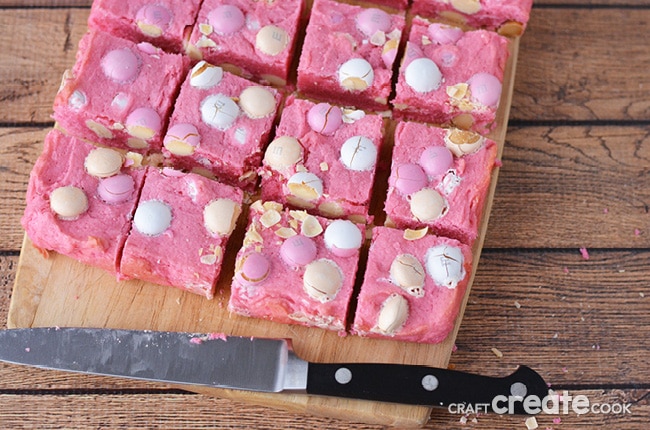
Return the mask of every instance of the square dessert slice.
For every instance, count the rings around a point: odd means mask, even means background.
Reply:
[[[136,42],[148,42],[169,52],[184,53],[184,43],[186,36],[186,32],[190,31],[195,22],[201,1],[195,0],[174,1],[170,0],[131,0],[127,2],[116,0],[94,0],[88,20],[89,27],[106,32],[118,37]]]
[[[26,199],[27,203],[22,224],[34,245],[43,250],[52,250],[90,265],[99,267],[113,274],[117,273],[121,251],[130,228],[131,220],[145,175],[145,169],[119,151],[107,148],[97,148],[73,137],[66,136],[58,130],[52,130],[45,138],[44,148],[31,173]]]
[[[490,31],[482,30],[463,32],[460,28],[438,23],[433,23],[415,16],[404,57],[401,65],[396,88],[396,96],[393,101],[395,118],[406,119],[444,125],[453,125],[457,127],[487,133],[495,127],[496,115],[501,96],[504,71],[509,54],[508,47],[508,39]]]
[[[307,96],[345,106],[355,106],[362,109],[374,111],[388,111],[388,99],[390,95],[393,66],[398,50],[405,21],[403,14],[390,14],[378,8],[368,8],[326,0],[315,0],[307,28],[298,69],[298,90]]]
[[[135,278],[158,284],[176,287],[209,298],[213,298],[222,263],[225,247],[241,212],[242,191],[196,174],[184,173],[171,169],[152,169],[147,176],[133,220],[133,226],[124,247],[120,270],[123,278]]]
[[[354,3],[373,5],[377,5],[381,6],[395,10],[405,11],[408,6],[408,0],[361,0]]]
[[[259,82],[280,86],[286,85],[297,42],[299,29],[304,6],[304,0],[261,1],[253,0],[203,0],[187,49],[188,54],[195,59],[207,61],[246,78],[253,79]]]
[[[358,298],[352,333],[363,336],[384,338],[423,343],[438,343],[444,340],[453,329],[472,272],[472,256],[470,248],[452,239],[428,235],[410,237],[400,230],[383,227],[375,227],[373,233],[364,279]]]
[[[250,190],[255,186],[262,155],[262,148],[267,144],[281,99],[281,94],[273,88],[259,85],[227,72],[202,60],[190,72],[182,85],[180,93],[176,101],[164,142],[163,153],[168,163],[180,169],[193,170],[206,174],[216,176],[220,181]]]
[[[383,119],[377,115],[366,114],[362,111],[342,109],[327,103],[315,103],[290,96],[285,105],[276,133],[276,138],[267,147],[262,164],[261,192],[263,200],[273,200],[299,208],[305,209],[314,214],[332,218],[351,218],[363,223],[367,219],[377,160],[383,137]]]
[[[71,135],[106,146],[134,150],[145,153],[160,150],[163,132],[167,122],[173,101],[184,75],[188,60],[180,55],[166,53],[145,42],[138,44],[97,31],[90,31],[80,41],[76,62],[71,73],[67,71],[54,103],[54,119]]]
[[[413,0],[412,13],[424,16],[438,18],[475,28],[484,28],[497,31],[504,36],[519,36],[524,32],[527,24],[532,6],[533,0]]]
[[[392,224],[402,228],[418,228],[427,226],[438,235],[451,237],[471,246],[477,237],[491,178],[491,173],[496,162],[497,146],[495,142],[472,132],[455,129],[444,129],[417,123],[402,122],[397,125],[388,193],[385,205],[388,225]]]
[[[282,323],[299,324],[343,332],[358,265],[360,249],[365,237],[365,228],[346,220],[329,220],[299,211],[284,209],[280,203],[256,201],[250,208],[248,228],[242,249],[238,251],[228,310],[244,316],[267,319]]]

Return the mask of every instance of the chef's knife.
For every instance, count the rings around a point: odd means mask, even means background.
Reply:
[[[520,366],[512,375],[498,378],[424,366],[388,364],[328,364],[307,362],[295,355],[288,340],[227,336],[220,334],[194,334],[188,333],[77,328],[0,329],[0,361],[66,371],[123,377],[176,384],[205,386],[267,392],[292,392],[419,405],[446,407],[453,404],[482,405],[483,410],[490,410],[495,398],[507,399],[514,398],[512,413],[525,413],[523,404],[528,396],[537,396],[540,400],[548,394],[548,387],[540,375],[528,367]]]

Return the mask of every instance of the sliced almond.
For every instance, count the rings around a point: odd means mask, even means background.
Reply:
[[[293,236],[297,235],[297,232],[291,228],[287,227],[281,227],[274,233],[278,236],[285,239],[289,238]]]
[[[323,228],[317,218],[311,215],[307,215],[304,219],[301,226],[301,232],[304,236],[309,237],[315,237],[323,232]]]
[[[260,222],[265,228],[269,228],[275,225],[281,221],[281,215],[277,210],[271,209],[273,210],[267,210],[260,218]]]
[[[420,239],[426,236],[428,232],[428,227],[426,227],[419,229],[415,230],[411,229],[407,229],[404,231],[403,238],[406,240],[412,241]]]

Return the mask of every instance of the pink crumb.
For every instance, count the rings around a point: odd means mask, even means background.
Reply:
[[[563,373],[568,373],[568,368],[566,367],[564,367],[561,369]]]
[[[211,333],[208,335],[208,339],[211,340],[215,340],[219,339],[220,340],[227,341],[227,336],[223,333]]]
[[[498,167],[502,167],[503,165],[503,163],[501,159],[496,159],[495,162],[495,166]]]
[[[553,419],[553,423],[556,424],[560,424],[562,421],[560,417],[557,417]]]
[[[565,274],[569,274],[570,272],[568,268],[569,267],[565,267],[564,266],[563,271]]]
[[[609,212],[608,208],[604,208],[603,212],[604,214],[608,214]]]
[[[641,232],[639,229],[635,229],[634,232],[635,236],[640,236]]]
[[[456,352],[458,349],[457,345],[455,343],[452,348],[452,352]]]
[[[25,349],[26,352],[30,352],[31,350],[32,349],[28,347],[26,348]]]
[[[200,338],[196,337],[190,339],[190,343],[195,344],[202,344],[203,342],[204,341]]]
[[[584,260],[589,260],[590,257],[588,252],[587,248],[583,247],[581,249],[580,247],[580,252]]]

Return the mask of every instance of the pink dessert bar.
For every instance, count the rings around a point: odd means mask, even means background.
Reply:
[[[310,215],[303,211],[289,211],[276,202],[265,202],[257,201],[251,206],[248,227],[243,246],[237,255],[229,308],[232,312],[250,317],[268,319],[277,322],[321,327],[343,333],[358,266],[359,251],[365,236],[365,228],[346,220],[330,220]]]
[[[482,30],[464,32],[459,28],[429,21],[415,17],[400,70],[396,90],[396,96],[393,102],[395,117],[444,125],[452,124],[457,127],[487,133],[494,128],[498,106],[501,98],[503,77],[508,55],[508,39],[493,32]]]
[[[202,5],[187,50],[190,56],[196,59],[202,59],[244,77],[279,86],[286,85],[289,75],[304,6],[304,0],[261,1],[253,0],[205,0]]]
[[[367,114],[361,111],[344,109],[323,102],[318,104],[291,96],[287,101],[274,139],[267,148],[263,159],[261,191],[263,199],[276,201],[307,210],[312,213],[332,218],[351,218],[363,223],[367,217],[379,151],[383,138],[383,121],[380,116]]]
[[[525,30],[532,6],[533,0],[413,0],[412,12],[423,16],[440,18],[474,28],[485,28],[491,30],[496,30],[501,34],[507,36],[517,36],[522,34]]]
[[[272,88],[259,85],[227,72],[202,60],[189,73],[177,98],[167,132],[163,141],[164,146],[163,151],[167,163],[177,168],[216,176],[220,181],[250,190],[255,186],[262,155],[262,148],[267,144],[281,99],[280,93]]]
[[[497,144],[475,133],[456,129],[444,129],[417,123],[402,122],[398,124],[395,133],[395,142],[388,193],[385,205],[388,223],[401,228],[420,228],[426,226],[439,235],[451,237],[471,246],[477,237],[484,205],[497,155]]]
[[[31,172],[27,195],[27,203],[22,224],[34,245],[44,251],[52,250],[90,265],[99,267],[113,274],[117,273],[121,249],[127,236],[140,189],[145,175],[145,168],[137,167],[123,153],[107,148],[98,148],[72,137],[67,136],[55,129],[46,135],[44,149]]]
[[[408,0],[361,0],[356,3],[364,4],[384,6],[385,7],[402,11],[406,10],[408,6]]]
[[[172,101],[183,78],[188,60],[180,55],[166,53],[148,43],[136,44],[101,32],[91,31],[82,38],[72,72],[67,71],[54,103],[54,119],[71,135],[106,146],[136,150],[140,152],[160,151],[162,136],[171,109]]]
[[[472,254],[468,247],[452,239],[428,235],[406,238],[403,231],[377,226],[373,232],[365,275],[358,300],[352,333],[363,336],[384,338],[423,343],[438,343],[444,340],[453,329],[470,277],[472,266]]]
[[[147,176],[133,220],[133,226],[124,247],[120,270],[122,279],[135,278],[158,284],[176,287],[209,298],[213,298],[222,263],[225,247],[241,212],[242,191],[192,173],[187,174],[171,169],[160,170],[152,168]]]
[[[136,42],[148,42],[169,52],[183,53],[184,49],[184,42],[186,35],[191,29],[196,19],[201,1],[195,0],[174,1],[170,0],[131,0],[127,2],[116,0],[94,0],[88,21],[89,27],[106,32],[118,37]]]
[[[405,21],[403,14],[391,14],[376,8],[365,8],[329,0],[315,0],[307,29],[299,65],[297,87],[305,95],[344,106],[355,106],[362,109],[374,111],[388,111],[388,99],[390,95],[393,66],[398,50]]]

